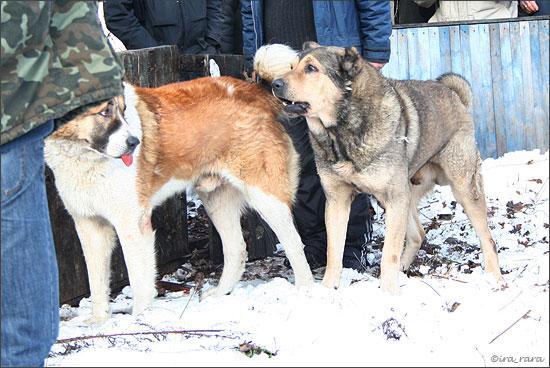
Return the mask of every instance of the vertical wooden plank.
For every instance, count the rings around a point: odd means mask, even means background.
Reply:
[[[149,86],[149,66],[148,68],[149,61],[147,57],[147,53],[142,51],[140,51],[138,55],[138,61],[139,81],[141,86]]]
[[[388,76],[392,78],[397,78],[399,75],[399,61],[400,55],[398,39],[398,33],[395,29],[392,31],[391,42],[391,55],[390,60],[391,68],[388,72]]]
[[[179,67],[180,63],[179,56],[179,51],[176,46],[172,49],[171,70],[171,80],[177,81],[181,81],[180,75],[181,73]]]
[[[479,81],[480,89],[474,92],[475,99],[480,100],[480,107],[478,120],[485,130],[478,133],[484,135],[484,153],[483,158],[492,157],[497,158],[496,135],[496,128],[495,126],[493,88],[491,76],[492,72],[490,41],[490,32],[488,24],[478,24],[476,35],[478,44],[477,45],[471,44],[472,56],[479,54],[479,58],[477,63],[472,58],[472,81]],[[479,65],[479,74],[473,72],[474,64]]]
[[[174,263],[178,266],[185,255],[189,254],[188,239],[187,214],[187,202],[185,193],[181,193],[173,196],[153,211],[152,220],[153,229],[155,229],[157,261],[159,272],[168,272],[166,267],[174,269]]]
[[[510,37],[510,24],[505,22],[497,24],[499,25],[500,49],[500,57],[502,80],[502,96],[503,94],[502,108],[504,112],[503,116],[504,118],[503,124],[506,129],[506,146],[504,152],[514,151],[519,148],[515,134],[517,130],[518,122],[512,107],[516,104],[516,99],[514,91],[514,81],[512,57],[512,47]]]
[[[390,39],[390,43],[391,53],[389,62],[383,67],[381,71],[383,75],[389,78],[393,78],[395,79],[398,75],[398,58],[399,58],[398,54],[397,31],[395,28],[392,32]]]
[[[140,80],[141,72],[141,67],[142,67],[140,63],[140,53],[136,51],[135,51],[133,57],[134,55],[134,60],[133,60],[135,64],[134,67],[134,83],[139,86],[141,86]]]
[[[541,74],[543,79],[542,83],[543,89],[541,99],[543,101],[544,119],[540,124],[545,124],[545,133],[543,136],[542,146],[544,150],[548,150],[549,146],[549,136],[548,132],[549,112],[550,107],[549,104],[549,86],[550,82],[549,61],[549,25],[550,21],[547,19],[538,21],[539,31],[540,57]]]
[[[418,29],[416,37],[417,39],[417,46],[419,59],[417,62],[420,68],[419,73],[419,78],[422,80],[427,80],[431,78],[431,69],[430,65],[431,61],[430,59],[429,30],[427,27],[422,27]]]
[[[461,45],[460,36],[460,26],[450,26],[449,29],[450,44],[451,64],[451,71],[458,74],[462,75],[463,71],[462,64]]]
[[[155,49],[152,48],[146,49],[145,55],[147,62],[147,85],[151,87],[157,87],[159,82],[157,77],[157,73],[159,70],[159,66],[157,63],[157,56],[160,54],[164,54],[165,48],[161,48]]]
[[[483,158],[487,156],[487,147],[486,140],[487,138],[485,121],[483,114],[483,99],[477,98],[473,98],[472,105],[472,112],[474,120],[475,132],[477,145]],[[483,62],[481,53],[477,52],[472,52],[470,56],[469,64],[471,64],[471,74],[477,77],[469,79],[473,94],[477,97],[484,93],[481,81],[478,77],[481,73],[482,62]],[[484,46],[480,43],[479,30],[476,24],[470,28],[469,49],[478,50]]]
[[[522,112],[523,134],[523,140],[522,144],[525,149],[530,150],[536,148],[536,136],[535,132],[537,123],[534,120],[534,99],[532,77],[532,68],[530,44],[529,22],[518,22],[519,33],[516,35],[519,37],[520,61],[521,77],[523,90],[522,91],[523,100],[521,101],[523,113]]]
[[[496,135],[497,157],[503,155],[506,151],[506,122],[504,101],[503,82],[501,56],[500,33],[500,28],[498,23],[493,23],[489,25],[490,35],[491,70],[492,85],[493,91],[493,99],[495,126]]]
[[[490,157],[496,157],[496,143],[493,108],[493,98],[491,78],[491,60],[490,49],[489,28],[487,24],[470,25],[469,34],[470,61],[471,75],[470,82],[473,93],[473,115],[475,124],[477,144],[483,158]]]
[[[177,68],[177,52],[178,52],[176,47],[172,47],[170,50],[170,56],[169,63],[170,61],[169,69],[169,73],[170,73],[168,77],[170,80],[176,81],[178,77]]]
[[[436,27],[439,33],[440,66],[441,70],[441,74],[449,72],[452,70],[451,53],[450,31],[449,27]]]
[[[532,75],[532,85],[534,98],[532,102],[533,110],[533,121],[536,143],[536,147],[540,148],[544,147],[544,139],[543,134],[547,136],[547,120],[545,120],[544,108],[549,102],[542,99],[544,86],[542,85],[547,82],[546,77],[542,73],[541,66],[542,62],[541,57],[539,35],[539,21],[531,21],[529,22],[531,71]]]
[[[462,76],[471,83],[472,75],[471,70],[470,33],[470,29],[473,25],[459,25],[460,33],[460,46],[462,62]]]
[[[135,52],[126,52],[120,55],[123,61],[125,72],[125,80],[130,83],[134,84],[138,84],[138,76],[137,78],[138,73],[137,66],[138,68],[137,55]]]
[[[409,79],[421,79],[421,73],[420,54],[418,38],[418,34],[419,30],[415,28],[408,28],[406,33],[407,35],[408,55]]]
[[[399,68],[399,74],[397,79],[409,79],[409,69],[408,44],[407,33],[406,29],[398,29],[398,36],[397,38],[399,54],[398,62]]]
[[[521,48],[520,31],[520,22],[509,22],[509,35],[512,54],[512,78],[514,97],[514,106],[509,106],[515,123],[511,128],[513,129],[507,133],[512,134],[514,143],[513,150],[518,150],[525,149],[525,137],[526,133],[525,128],[525,119],[524,112],[527,107],[524,104],[523,89],[522,66],[522,61],[523,57]]]
[[[439,27],[430,27],[427,29],[428,35],[429,54],[430,62],[430,79],[434,79],[443,73],[441,64],[440,43],[440,36]]]

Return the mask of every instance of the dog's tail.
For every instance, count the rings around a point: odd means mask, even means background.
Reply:
[[[260,78],[270,82],[282,76],[287,72],[291,70],[293,65],[298,61],[298,52],[287,45],[279,44],[269,44],[261,47],[256,51],[254,59],[254,70]]]
[[[472,93],[470,85],[466,79],[459,75],[454,73],[446,73],[437,78],[437,82],[438,81],[444,84],[456,93],[459,97],[464,106],[469,109],[471,105],[472,97]]]

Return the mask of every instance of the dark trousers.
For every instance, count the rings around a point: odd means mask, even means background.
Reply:
[[[291,137],[301,159],[301,169],[299,186],[293,210],[293,214],[298,231],[305,246],[305,251],[314,254],[318,260],[324,264],[326,263],[327,239],[324,216],[326,199],[315,164],[313,150],[310,143],[307,124],[304,117],[297,117],[284,122],[286,131]],[[363,244],[370,238],[372,232],[371,221],[371,208],[370,199],[367,194],[359,194],[352,203],[347,231],[346,242],[344,253],[344,257],[356,257],[360,255]]]

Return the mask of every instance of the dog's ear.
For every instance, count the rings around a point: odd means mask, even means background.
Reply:
[[[305,42],[304,42],[302,47],[302,51],[307,51],[307,50],[319,47],[321,46],[316,42],[312,41],[307,41]]]
[[[359,74],[360,70],[360,66],[359,62],[360,56],[356,48],[354,47],[345,48],[344,54],[341,60],[341,66],[343,71],[347,74],[350,79],[352,79]]]

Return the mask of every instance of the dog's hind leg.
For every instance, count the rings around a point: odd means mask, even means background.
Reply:
[[[425,232],[418,216],[418,204],[421,198],[432,189],[435,183],[435,179],[436,171],[432,164],[427,164],[414,175],[414,180],[411,180],[411,200],[409,210],[405,247],[401,259],[401,270],[407,270],[416,257],[417,253],[420,248],[425,236]]]
[[[84,255],[88,274],[92,305],[92,316],[86,322],[90,324],[98,324],[103,322],[109,318],[110,271],[111,255],[115,245],[115,232],[112,226],[105,220],[98,218],[89,218],[74,216],[73,217]]]
[[[157,294],[156,285],[156,272],[155,233],[152,228],[140,229],[139,223],[141,212],[134,210],[135,218],[129,216],[114,224],[116,229],[123,252],[133,296],[133,305],[132,314],[136,315],[141,313],[151,306],[154,298]],[[132,213],[132,211],[127,211],[127,213]]]
[[[242,193],[230,184],[224,183],[211,192],[198,192],[206,211],[221,237],[224,259],[224,265],[218,286],[205,291],[202,295],[202,299],[211,296],[221,296],[230,293],[235,285],[240,279],[244,271],[246,258],[247,254],[246,247],[241,228],[240,219],[244,203],[244,199]]]
[[[410,206],[409,213],[408,222],[407,226],[405,247],[402,254],[401,259],[401,270],[408,270],[410,266],[414,260],[425,236],[425,232],[422,226],[418,217],[418,211],[415,204]]]
[[[266,193],[257,188],[249,188],[249,203],[251,207],[255,209],[271,228],[274,232],[283,246],[287,257],[288,258],[294,272],[296,286],[305,286],[313,283],[313,277],[305,256],[303,248],[304,246],[294,224],[290,207],[282,201],[278,199],[274,196]]]
[[[484,257],[485,271],[493,275],[498,282],[504,282],[501,274],[499,265],[496,245],[492,237],[488,226],[487,215],[487,210],[482,176],[480,172],[481,166],[481,159],[478,151],[475,145],[474,135],[465,137],[463,136],[455,136],[452,141],[448,144],[445,150],[440,153],[440,164],[446,177],[451,185],[453,193],[458,202],[463,206],[465,212],[469,218],[480,240],[482,252]]]

